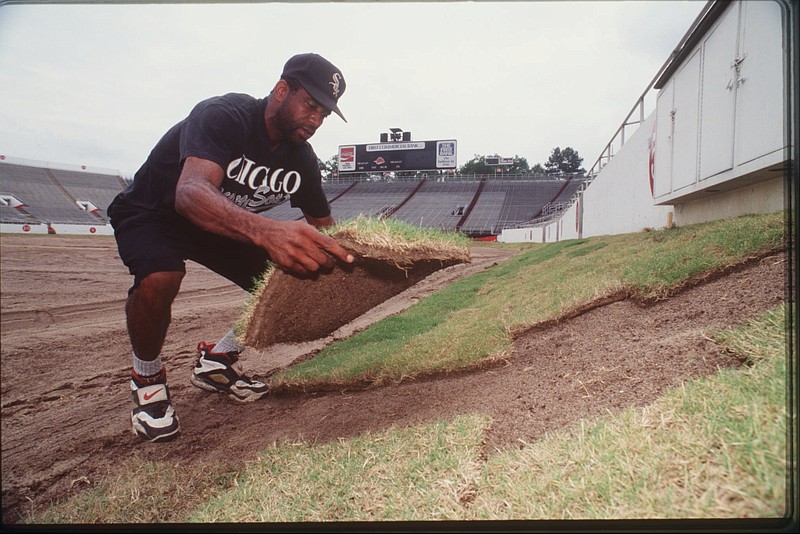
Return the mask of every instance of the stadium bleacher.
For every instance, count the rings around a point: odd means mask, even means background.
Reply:
[[[584,181],[582,177],[568,177],[562,180],[537,177],[526,180],[487,180],[469,215],[460,227],[460,231],[473,237],[499,234],[505,228],[514,227],[527,222],[547,218],[546,209],[555,202],[571,203],[574,195]]]
[[[54,223],[98,224],[98,218],[79,207],[77,203],[64,192],[48,168],[44,168],[12,164],[1,164],[0,169],[0,193],[12,195],[25,205],[14,209],[21,210],[40,222]]]
[[[503,223],[500,218],[502,208],[505,203],[507,193],[504,191],[488,191],[481,193],[476,202],[472,211],[466,221],[461,227],[461,231],[468,235],[495,235],[499,233],[496,229],[502,227]]]
[[[121,177],[93,173],[68,171],[52,169],[50,171],[56,180],[75,201],[87,202],[97,208],[96,215],[106,220],[106,210],[115,197],[125,186],[124,182]]]
[[[4,205],[0,205],[0,222],[25,223],[35,222],[35,219],[15,208]]]
[[[545,204],[534,217],[523,219],[514,223],[507,223],[502,227],[507,228],[515,228],[534,227],[544,225],[559,217],[565,211],[570,208],[578,192],[585,188],[588,183],[586,177],[582,176],[570,177],[559,181],[559,189],[554,195],[552,199]]]
[[[404,182],[388,183],[361,181],[358,182],[344,194],[334,200],[327,187],[323,187],[331,200],[331,208],[334,219],[339,220],[345,220],[357,217],[359,215],[376,218],[381,214],[390,214],[413,193],[419,182]]]
[[[411,224],[445,230],[455,230],[458,224],[475,195],[480,182],[474,181],[459,181],[437,182],[425,181],[415,194],[399,209],[394,213],[393,217]]]
[[[477,177],[461,177],[457,175],[448,178],[436,177],[375,181],[371,178],[346,178],[322,183],[329,200],[334,220],[343,221],[361,215],[378,218],[392,217],[411,224],[451,231],[459,231],[471,237],[485,237],[499,234],[503,229],[539,221],[555,215],[572,202],[575,194],[584,183],[583,177],[553,179],[537,176],[498,179],[493,176]],[[16,200],[24,205],[16,207],[8,202],[0,203],[0,223],[65,223],[81,225],[108,224],[106,210],[113,198],[126,187],[126,181],[119,175],[31,166],[2,162],[0,166],[0,198]],[[297,220],[303,218],[301,211],[287,202],[267,211],[265,215],[278,220]]]

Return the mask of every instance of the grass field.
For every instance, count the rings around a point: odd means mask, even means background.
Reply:
[[[29,523],[95,523],[164,522],[247,522],[571,520],[686,518],[781,518],[787,511],[787,415],[787,386],[796,362],[787,359],[787,331],[794,331],[792,306],[781,305],[740,327],[714,333],[715,342],[746,359],[749,365],[684,384],[644,408],[632,408],[549,434],[539,441],[484,457],[480,445],[490,420],[474,414],[322,444],[302,442],[275,444],[234,472],[221,466],[203,465],[194,470],[158,462],[124,461],[103,483],[55,506]],[[666,298],[676,288],[710,271],[729,267],[761,252],[782,247],[785,223],[781,214],[740,218],[683,228],[529,246],[512,260],[459,282],[356,335],[326,348],[320,355],[273,378],[273,385],[310,388],[357,383],[391,383],[405,376],[473,366],[509,351],[514,333],[572,310],[603,295],[621,291],[647,298]]]
[[[683,228],[535,245],[513,259],[485,272],[458,282],[409,309],[406,313],[387,318],[365,331],[327,348],[317,357],[276,376],[272,385],[309,389],[368,382],[385,383],[424,373],[469,367],[509,351],[513,334],[540,322],[560,316],[575,308],[609,294],[622,291],[648,298],[664,298],[672,290],[704,273],[736,264],[761,251],[774,249],[782,245],[784,223],[781,213],[766,217],[746,217]]]

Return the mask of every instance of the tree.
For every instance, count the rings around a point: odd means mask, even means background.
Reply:
[[[494,169],[489,167],[485,162],[485,157],[476,154],[472,159],[467,162],[458,169],[458,174],[484,174],[493,173]]]
[[[570,147],[565,148],[563,151],[558,147],[554,147],[548,160],[544,165],[545,173],[552,175],[558,175],[580,173],[587,172],[581,166],[583,160],[575,150]]]
[[[506,172],[512,174],[518,174],[522,175],[529,174],[531,171],[529,164],[526,158],[515,155],[513,158],[513,163],[509,169],[503,172]]]
[[[512,159],[512,165],[490,165],[486,163],[486,159],[494,157],[496,158],[501,157],[497,154],[486,156],[476,154],[474,158],[466,163],[458,169],[458,174],[487,174],[492,175],[499,174],[498,169],[505,174],[526,174],[530,173],[530,168],[526,158],[515,155]]]
[[[322,162],[322,160],[318,159],[318,164],[323,178],[328,178],[335,173],[339,174],[338,173],[338,154],[335,154],[325,162]]]

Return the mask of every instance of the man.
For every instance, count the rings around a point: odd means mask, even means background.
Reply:
[[[108,208],[121,259],[135,278],[126,303],[127,325],[133,352],[131,424],[134,434],[152,442],[176,437],[181,429],[170,400],[161,352],[171,318],[171,306],[185,274],[185,259],[198,262],[249,291],[270,261],[285,271],[302,277],[333,268],[335,260],[352,263],[354,258],[334,240],[316,229],[335,224],[322,188],[317,156],[307,141],[333,111],[345,120],[337,104],[346,87],[341,71],[318,54],[300,54],[290,58],[272,92],[264,99],[233,93],[199,102],[186,118],[171,128],[158,142],[128,188],[117,196]],[[232,329],[218,343],[198,345],[198,357],[191,376],[192,384],[206,390],[222,393],[237,401],[250,402],[268,394],[268,385],[245,376],[237,357],[244,348],[236,342]],[[257,214],[290,199],[292,205],[301,209],[307,221],[279,221]]]

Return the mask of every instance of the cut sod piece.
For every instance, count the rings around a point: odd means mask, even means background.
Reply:
[[[399,221],[379,220],[360,217],[333,227],[328,233],[357,259],[350,265],[338,262],[333,270],[315,277],[302,279],[273,268],[267,269],[248,302],[236,329],[239,340],[245,345],[263,350],[274,344],[310,341],[325,337],[376,306],[407,289],[436,271],[452,265],[470,262],[469,240],[462,235],[413,226]]]

